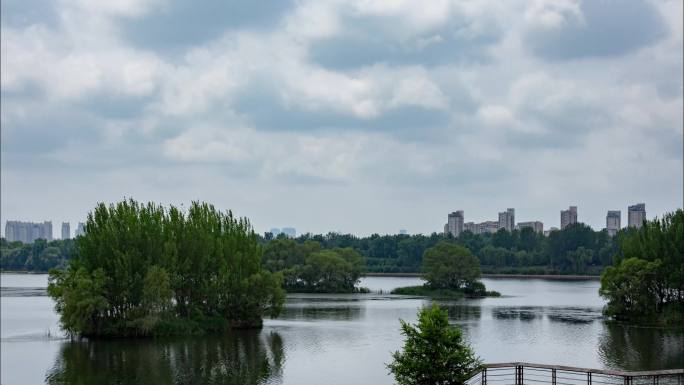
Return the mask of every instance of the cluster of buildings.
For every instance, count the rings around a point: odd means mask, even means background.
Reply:
[[[48,241],[53,241],[53,230],[51,221],[47,221],[40,223],[16,221],[7,221],[5,228],[5,239],[10,242],[19,241],[23,243],[32,243],[37,239],[44,239]],[[61,239],[70,239],[71,237],[70,222],[63,222],[61,226]],[[85,227],[84,223],[79,222],[75,232],[75,236],[83,235],[85,232],[84,227]]]
[[[506,210],[498,213],[498,221],[486,221],[478,223],[472,222],[465,222],[464,211],[460,210],[449,213],[447,217],[447,222],[444,226],[444,233],[458,237],[463,231],[469,231],[475,234],[495,233],[501,229],[509,231],[531,228],[533,231],[547,235],[558,228],[552,227],[545,232],[543,223],[539,221],[515,222],[515,208],[507,208]],[[640,228],[646,219],[646,211],[644,203],[639,203],[634,205],[628,206],[628,227]],[[617,210],[608,210],[606,218],[606,230],[610,236],[614,236],[621,228],[621,211]],[[578,223],[578,213],[577,206],[569,206],[568,210],[561,210],[560,215],[560,228],[563,229],[573,224]]]
[[[296,229],[291,227],[284,227],[280,229],[278,228],[273,228],[269,231],[274,235],[272,236],[276,237],[281,234],[283,234],[290,238],[295,238],[296,236]]]

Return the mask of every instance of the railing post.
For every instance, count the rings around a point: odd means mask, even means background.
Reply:
[[[552,385],[556,385],[556,369],[552,369]]]
[[[591,372],[587,372],[587,385],[591,385],[592,381],[592,377]]]
[[[481,384],[483,385],[487,385],[487,369],[486,367],[482,370],[481,375]]]
[[[521,365],[516,365],[516,369],[515,384],[518,385],[523,385],[523,366]]]

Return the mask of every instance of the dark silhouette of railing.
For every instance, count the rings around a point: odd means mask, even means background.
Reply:
[[[512,385],[535,384],[566,385],[684,385],[684,369],[678,369],[654,371],[627,372],[552,365],[537,364],[520,362],[487,364],[480,370],[476,372],[466,381],[466,385]]]

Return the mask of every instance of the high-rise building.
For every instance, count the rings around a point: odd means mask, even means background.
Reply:
[[[85,225],[83,222],[79,222],[75,232],[75,237],[77,237],[85,234]]]
[[[614,236],[621,228],[621,211],[617,210],[608,210],[606,218],[606,230],[610,236]]]
[[[517,224],[517,228],[518,230],[522,230],[526,228],[532,228],[535,232],[539,233],[543,233],[544,231],[543,227],[543,223],[539,221],[530,221],[528,222],[521,222]]]
[[[561,216],[560,214],[561,224],[561,229],[565,229],[569,225],[577,223],[577,206],[569,206],[569,210],[561,210]]]
[[[399,235],[408,235],[408,231],[405,229],[400,229],[399,231]]]
[[[628,227],[641,228],[643,223],[646,219],[646,214],[645,203],[639,203],[628,207]]]
[[[499,223],[497,227],[505,229],[508,231],[513,231],[515,228],[515,212],[514,208],[509,208],[504,212],[498,212]]]
[[[67,222],[63,222],[61,226],[61,239],[65,240],[66,239],[70,239],[71,235],[70,234],[70,224]]]
[[[447,229],[447,233],[453,234],[451,235],[457,238],[464,229],[464,212],[461,210],[459,210],[448,214]]]
[[[44,239],[48,241],[53,241],[52,232],[52,221],[46,221],[42,223],[25,222],[17,221],[7,221],[5,229],[5,237],[9,242],[18,241],[25,243],[32,243],[37,239]]]

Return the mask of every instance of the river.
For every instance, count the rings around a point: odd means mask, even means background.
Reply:
[[[395,287],[420,284],[418,277],[366,277],[360,283],[375,292],[370,294],[289,294],[281,317],[266,320],[263,329],[200,337],[101,341],[70,341],[60,332],[53,302],[45,295],[46,274],[1,274],[1,384],[6,385],[31,384],[294,384],[394,384],[384,365],[391,360],[390,354],[402,346],[402,337],[399,331],[399,319],[414,322],[418,308],[430,304],[429,300],[383,294]],[[684,362],[684,331],[680,330],[626,326],[605,322],[600,314],[604,302],[598,295],[599,281],[567,281],[536,279],[491,279],[482,279],[488,289],[501,292],[503,297],[439,302],[448,309],[451,321],[461,327],[467,340],[482,359],[488,363],[518,361],[574,366],[631,370],[652,370],[682,367]]]

